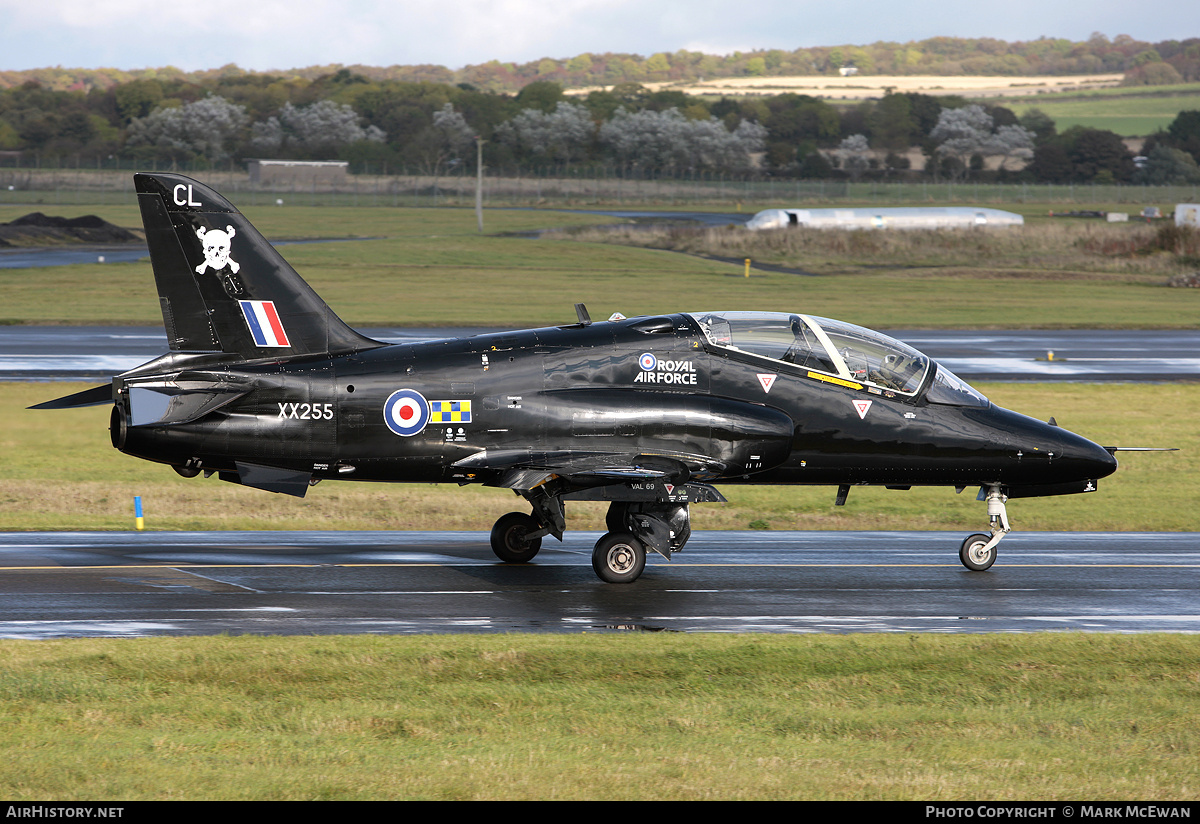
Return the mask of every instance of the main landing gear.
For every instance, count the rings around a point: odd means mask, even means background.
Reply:
[[[493,551],[500,560],[509,563],[526,563],[532,560],[540,550],[542,537],[552,534],[561,541],[565,528],[565,511],[562,498],[542,491],[525,493],[524,497],[532,505],[532,514],[512,512],[500,517],[491,529],[490,542]]]
[[[592,565],[598,577],[608,583],[630,583],[640,576],[645,566],[647,549],[653,550],[669,560],[674,552],[680,551],[691,535],[688,503],[668,502],[612,502],[605,518],[609,532],[600,538],[593,550]]]
[[[974,534],[965,539],[960,548],[960,561],[967,568],[974,571],[983,571],[989,569],[997,558],[997,545],[1011,530],[1006,511],[1005,502],[1008,498],[1002,494],[1000,485],[992,485],[987,488],[986,497],[991,534]]]
[[[601,537],[593,549],[592,566],[598,577],[608,583],[630,583],[638,579],[645,568],[647,551],[652,550],[668,559],[683,548],[691,534],[688,502],[652,500],[654,501],[612,501],[605,519],[609,531]],[[491,531],[490,541],[494,554],[505,563],[527,563],[537,555],[543,537],[551,533],[561,539],[564,523],[561,499],[529,497],[535,511],[531,514],[511,512],[498,519]],[[695,490],[689,490],[694,497],[723,500],[715,490],[697,485]]]
[[[519,512],[510,512],[497,520],[491,531],[490,540],[493,551],[499,559],[507,563],[526,563],[533,559],[541,549],[541,538],[547,531],[540,528],[535,518],[531,515]]]
[[[607,583],[630,583],[637,579],[644,569],[646,561],[646,551],[644,545],[630,533],[610,532],[600,538],[593,549],[592,564],[593,568],[598,577]]]

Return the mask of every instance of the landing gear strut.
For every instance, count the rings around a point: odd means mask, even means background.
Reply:
[[[1000,486],[995,484],[988,487],[986,497],[991,535],[975,534],[968,537],[960,546],[960,560],[964,566],[973,571],[983,571],[989,569],[997,558],[997,545],[1011,530],[1006,511],[1005,502],[1007,498],[1001,491]]]

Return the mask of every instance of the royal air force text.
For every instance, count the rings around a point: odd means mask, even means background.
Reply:
[[[636,375],[633,382],[638,383],[688,385],[697,385],[697,369],[692,361],[683,361],[658,360],[649,370],[643,365],[643,371]]]

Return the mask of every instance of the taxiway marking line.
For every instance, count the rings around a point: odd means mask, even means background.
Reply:
[[[814,568],[924,568],[947,567],[956,568],[962,565],[953,563],[935,564],[853,564],[831,563],[827,564],[805,563],[709,563],[701,562],[673,561],[669,563],[675,566],[699,567],[703,566],[722,567],[784,567],[795,568],[799,567]],[[1103,563],[1091,564],[1082,563],[1070,564],[1036,564],[1002,563],[996,568],[1089,568],[1200,568],[1200,564],[1107,564]]]
[[[344,564],[315,563],[311,564],[162,564],[153,565],[143,564],[80,566],[31,566],[9,567],[0,566],[0,573],[8,571],[59,571],[82,570],[116,570],[161,569],[194,570],[207,569],[300,568],[341,567],[380,567],[393,566],[416,567],[442,567],[451,565],[445,564],[415,562],[411,563]]]
[[[0,573],[11,571],[129,570],[144,569],[166,569],[191,570],[208,569],[301,568],[376,568],[393,567],[416,568],[424,567],[437,568],[465,566],[537,567],[537,563],[505,564],[500,562],[465,564],[460,562],[442,563],[418,562],[390,562],[386,563],[374,563],[250,564],[145,564],[78,566],[0,566]],[[960,564],[950,563],[911,564],[787,563],[748,563],[665,561],[655,566],[746,568],[959,568]],[[1103,569],[1108,568],[1178,569],[1200,568],[1200,564],[1088,564],[1084,563],[1066,564],[1030,564],[1006,563],[1000,569],[1035,568]],[[590,564],[547,564],[541,566],[590,566]]]

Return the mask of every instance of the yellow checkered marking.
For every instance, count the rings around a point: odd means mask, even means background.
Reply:
[[[461,401],[453,401],[446,400],[442,401],[429,401],[431,415],[430,424],[470,423],[472,419],[471,401],[467,400]]]

